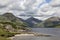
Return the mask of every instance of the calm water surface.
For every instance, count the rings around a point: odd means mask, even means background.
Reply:
[[[32,28],[32,31],[35,32],[39,33],[48,34],[55,35],[51,37],[38,37],[34,36],[36,37],[32,36],[17,36],[13,39],[11,40],[60,40],[60,29],[58,28]]]
[[[53,35],[60,36],[60,28],[32,28],[32,31],[45,34],[49,34]]]

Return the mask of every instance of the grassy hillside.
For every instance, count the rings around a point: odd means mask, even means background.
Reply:
[[[10,40],[12,39],[8,39],[4,37],[0,37],[0,40]]]
[[[60,18],[58,17],[52,17],[50,18],[46,20],[45,19],[44,26],[47,28],[59,28],[60,26]]]
[[[2,15],[0,15],[0,40],[11,40],[6,38],[11,37],[15,35],[16,33],[17,35],[17,31],[20,30],[27,30],[25,31],[30,30],[27,28],[29,28],[25,22],[23,21],[22,20],[22,19],[16,17],[11,13],[6,13]]]
[[[36,27],[41,28],[60,28],[60,18],[58,17],[53,17],[49,18],[46,20],[42,22],[35,25]]]
[[[13,25],[11,26],[15,28],[20,27],[18,28],[28,27],[26,22],[22,21],[23,20],[15,16],[11,13],[6,13],[0,16],[0,23],[4,24],[8,24]]]

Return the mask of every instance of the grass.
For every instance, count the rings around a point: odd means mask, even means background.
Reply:
[[[4,37],[1,37],[0,35],[0,40],[11,40]]]
[[[13,36],[14,34],[9,32],[5,29],[1,29],[0,27],[0,40],[11,40],[6,38],[8,38]]]

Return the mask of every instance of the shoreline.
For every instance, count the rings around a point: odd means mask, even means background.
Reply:
[[[26,33],[16,34],[15,36],[11,37],[8,38],[11,39],[12,39],[18,36],[22,37],[21,36],[27,37],[25,36],[31,36],[35,37],[33,36],[40,37],[52,37],[52,35],[46,34],[35,33],[31,32],[33,33]]]

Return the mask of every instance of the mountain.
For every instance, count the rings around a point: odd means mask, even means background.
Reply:
[[[4,15],[0,15],[0,23],[4,25],[4,24],[9,25],[7,24],[12,25],[12,28],[13,26],[16,30],[18,26],[18,29],[23,29],[28,28],[28,26],[26,22],[25,23],[23,19],[22,21],[22,19],[15,16],[11,13],[7,12],[7,13],[2,14]]]
[[[24,32],[30,29],[27,25],[25,21],[24,23],[24,19],[23,21],[22,19],[15,16],[11,13],[7,13],[9,12],[6,13],[2,15],[0,15],[0,39],[3,40],[11,40],[6,38],[8,38],[13,36],[24,31]],[[22,31],[21,32],[21,30],[22,30]]]
[[[46,28],[53,28],[58,27],[56,28],[60,27],[60,18],[58,17],[50,17],[52,18],[47,18],[49,19],[45,20],[44,25]]]
[[[24,20],[15,16],[11,13],[6,13],[1,16],[3,16],[12,21],[22,21]]]
[[[1,16],[3,16],[10,20],[16,19],[16,17],[11,13],[7,13],[9,12],[5,13]]]
[[[37,18],[31,17],[26,20],[24,20],[15,16],[11,13],[6,13],[2,15],[0,15],[0,23],[6,24],[4,23],[12,25],[14,28],[18,28],[17,27],[21,29],[21,28],[24,29],[28,27],[41,28],[60,28],[60,18],[58,17],[51,17],[44,21],[36,19]]]
[[[36,24],[42,22],[42,21],[37,19],[33,17],[28,18],[27,20],[25,20],[30,27],[37,27]]]

